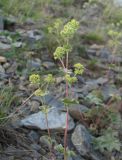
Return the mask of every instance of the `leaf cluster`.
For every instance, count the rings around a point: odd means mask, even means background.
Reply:
[[[94,139],[93,143],[95,147],[95,149],[98,149],[102,152],[106,151],[106,150],[110,152],[112,152],[114,150],[120,151],[121,144],[118,138],[118,132],[113,130],[112,128],[108,128],[107,130],[104,130],[103,135],[98,137]]]

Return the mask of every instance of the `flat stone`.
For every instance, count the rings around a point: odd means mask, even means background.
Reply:
[[[4,19],[1,15],[0,17],[0,30],[3,31],[4,29]]]
[[[44,36],[44,34],[43,33],[38,31],[39,30],[31,30],[27,31],[27,36],[35,40],[41,40]]]
[[[48,114],[48,125],[49,129],[60,130],[64,130],[66,126],[66,113],[62,112],[60,112],[56,109],[51,109]],[[43,130],[47,130],[48,129],[47,127],[46,118],[45,120],[45,115],[44,113],[40,111],[40,112],[33,114],[22,120],[21,121],[21,126],[24,126],[30,128],[35,128]],[[75,125],[72,118],[69,115],[69,126],[68,130],[72,130],[73,129]]]
[[[5,73],[4,67],[3,69],[2,65],[0,65],[0,73],[4,73],[3,74]]]
[[[33,142],[37,142],[39,139],[39,134],[36,132],[32,130],[31,130],[29,134],[28,135],[29,139]]]
[[[12,44],[12,46],[18,48],[22,47],[22,42],[16,42]]]
[[[0,63],[5,63],[7,61],[5,57],[1,56],[0,57]]]
[[[7,50],[11,49],[11,45],[9,44],[1,43],[0,41],[0,49],[3,50]]]
[[[28,60],[27,63],[27,68],[30,69],[40,69],[41,65],[41,60],[37,58],[37,59],[32,60]]]
[[[33,112],[37,112],[39,110],[40,104],[38,101],[32,101],[31,104],[31,111]]]
[[[50,62],[46,61],[45,63],[44,61],[42,65],[46,68],[48,69],[56,67],[54,66],[56,65],[52,62]]]
[[[71,139],[73,144],[80,155],[88,159],[95,160],[103,160],[103,158],[102,158],[100,153],[99,155],[95,152],[94,152],[92,144],[92,140],[93,138],[92,136],[85,127],[86,126],[84,126],[80,124],[81,125],[77,125],[72,135]]]
[[[74,119],[78,120],[82,120],[82,114],[89,110],[86,106],[79,104],[76,104],[69,106],[68,111],[69,109],[69,113]],[[66,111],[66,109],[63,110]]]
[[[102,86],[101,91],[102,92],[103,100],[105,101],[109,100],[110,97],[112,97],[112,95],[118,95],[119,97],[120,93],[118,89],[117,91],[117,89],[114,85],[110,85],[109,84]]]

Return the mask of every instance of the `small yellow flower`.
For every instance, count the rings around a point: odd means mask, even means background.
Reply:
[[[76,77],[72,77],[68,74],[66,74],[65,77],[66,81],[70,84],[74,83],[78,80],[77,79]]]
[[[74,73],[76,74],[74,75],[81,75],[82,74],[84,70],[84,66],[82,64],[78,63],[74,65],[75,69]]]
[[[45,82],[50,83],[54,83],[55,80],[52,74],[48,74],[44,80]]]
[[[39,89],[36,90],[34,94],[37,96],[44,96],[48,94],[48,93],[39,88]]]
[[[37,74],[33,74],[29,77],[29,81],[33,84],[39,84],[40,82],[40,76]]]

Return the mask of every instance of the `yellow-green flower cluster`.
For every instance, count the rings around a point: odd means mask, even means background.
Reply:
[[[72,48],[73,47],[69,44],[65,44],[64,46],[63,44],[63,47],[65,51],[65,53],[71,52]]]
[[[37,96],[44,96],[48,94],[48,93],[39,88],[40,89],[38,89],[33,93]]]
[[[72,48],[70,44],[65,44],[67,45],[63,45],[63,47],[57,47],[55,52],[54,53],[54,59],[59,59],[63,57],[64,55],[72,50]]]
[[[108,35],[114,38],[117,37],[118,38],[122,37],[122,33],[117,31],[111,30],[109,30],[108,33]]]
[[[75,75],[81,75],[82,74],[84,70],[84,66],[82,64],[78,63],[74,65],[75,70],[74,71]]]
[[[65,25],[63,29],[60,33],[63,38],[66,39],[64,38],[68,39],[72,38],[74,34],[77,30],[79,27],[79,22],[74,19],[73,19]]]
[[[33,84],[39,84],[40,82],[40,76],[37,74],[33,74],[29,77],[29,81]]]
[[[64,47],[57,47],[55,52],[54,53],[54,59],[59,59],[63,57],[64,54],[65,56],[65,51]]]
[[[70,84],[72,84],[76,82],[77,80],[78,79],[74,76],[75,77],[72,77],[68,74],[66,74],[65,77],[66,81]]]
[[[48,74],[45,78],[44,81],[47,83],[54,83],[55,79],[52,74]]]
[[[63,21],[61,19],[57,19],[54,23],[54,29],[59,30],[59,28],[63,25]]]
[[[49,26],[48,29],[49,34],[50,33],[54,33],[58,31],[61,27],[63,25],[63,21],[61,19],[57,19],[53,24],[53,26]]]
[[[49,114],[48,113],[50,110],[49,106],[45,105],[44,105],[40,107],[41,111],[45,114]]]

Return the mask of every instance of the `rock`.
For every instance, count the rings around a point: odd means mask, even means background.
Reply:
[[[22,120],[21,121],[21,126],[24,126],[30,128],[35,128],[43,130],[47,130],[48,129],[47,126],[46,122],[45,115],[44,113],[40,111],[40,112],[33,114]],[[48,114],[48,125],[49,129],[59,130],[63,130],[65,129],[66,119],[66,113],[60,112],[56,110],[58,109],[51,109]],[[72,130],[73,129],[75,125],[72,118],[69,115],[69,126],[68,130]]]
[[[10,63],[5,62],[7,63],[3,64],[3,66],[5,70],[9,68],[10,67]]]
[[[34,25],[35,23],[31,18],[27,18],[25,22],[25,24],[30,25]]]
[[[80,155],[88,159],[95,160],[103,160],[101,156],[102,155],[98,155],[94,152],[92,144],[92,140],[93,138],[85,127],[86,126],[84,126],[80,124],[81,125],[77,125],[72,135],[71,139],[73,144]]]
[[[40,104],[38,101],[32,101],[31,104],[31,112],[37,112],[39,110]]]
[[[5,57],[1,56],[0,57],[0,63],[5,63],[7,61]]]
[[[110,55],[108,59],[108,62],[111,63],[112,62],[118,64],[122,64],[122,56],[112,55]]]
[[[0,73],[4,74],[5,72],[4,67],[3,69],[2,65],[0,65]]]
[[[77,78],[80,83],[85,84],[85,81],[83,77],[78,75]]]
[[[108,81],[108,79],[103,77],[101,77],[97,79],[96,82],[98,85],[103,85],[107,83]]]
[[[33,60],[28,60],[27,63],[27,67],[29,70],[32,69],[36,69],[37,70],[41,68],[41,60],[37,58]]]
[[[33,39],[37,41],[37,40],[41,40],[44,36],[44,33],[41,32],[37,30],[29,30],[28,32],[27,30],[27,35],[28,37]]]
[[[98,53],[98,57],[103,61],[109,60],[108,59],[111,54],[111,52],[106,48],[102,48]]]
[[[39,138],[39,134],[36,132],[32,130],[32,132],[31,130],[29,134],[28,135],[29,139],[33,142],[38,142]]]
[[[98,50],[98,48],[91,48],[87,50],[87,55],[90,59],[99,58],[98,60],[100,60],[102,62],[109,63],[114,62],[112,63],[117,63],[118,65],[118,63],[122,64],[122,56],[112,55],[112,54],[107,48],[103,48]]]
[[[9,44],[7,44],[0,42],[0,49],[3,50],[7,50],[11,49],[11,45]]]
[[[87,160],[82,157],[77,155],[78,156],[70,157],[69,156],[68,160]]]
[[[108,79],[103,77],[101,77],[96,80],[90,80],[86,82],[86,86],[85,84],[80,91],[83,95],[86,95],[93,90],[98,89],[96,88],[100,88],[98,87],[105,84],[108,82]]]
[[[77,155],[73,157],[68,157],[68,160],[87,160],[78,155]]]
[[[4,19],[1,15],[0,17],[0,31],[3,31],[4,29]]]
[[[90,49],[87,50],[87,54],[90,59],[92,59],[96,57],[96,58],[100,58],[102,60],[108,60],[108,59],[111,54],[108,50],[109,49],[96,47],[91,46]]]
[[[87,81],[85,86],[82,87],[81,92],[83,95],[86,95],[91,91],[98,88],[99,87],[96,81],[92,80],[94,81],[90,80],[92,81]]]
[[[120,6],[122,6],[122,0],[116,0],[115,3]]]
[[[120,96],[120,93],[118,89],[117,91],[117,88],[113,85],[105,84],[107,85],[102,86],[101,89],[102,96],[104,101],[108,101],[111,96],[112,98],[112,95],[116,95]]]
[[[31,147],[32,149],[37,151],[38,153],[41,149],[41,146],[35,143],[34,143],[30,145],[32,146]]]
[[[15,27],[17,20],[16,18],[18,17],[10,16],[8,17],[6,17],[4,21],[4,29],[9,31],[14,32],[15,31]]]
[[[55,64],[52,62],[50,62],[46,61],[45,63],[44,61],[42,65],[47,69],[50,69],[55,67]]]
[[[86,112],[87,110],[88,112],[88,108],[86,106],[78,104],[74,104],[74,105],[69,106],[69,113],[74,119],[78,120],[82,120],[82,114]],[[67,110],[65,109],[64,109],[65,111]]]
[[[11,73],[15,73],[17,70],[18,65],[16,61],[13,61],[11,66],[6,70],[7,71],[5,72],[10,74]]]
[[[40,139],[41,146],[51,148],[51,144],[48,136],[41,136]]]
[[[59,110],[63,110],[61,109],[64,108],[64,104],[53,96],[49,94],[44,97],[45,101],[45,105],[46,104]]]
[[[64,77],[57,77],[55,78],[56,84],[59,84],[65,80]]]
[[[18,48],[22,47],[22,42],[16,42],[11,44],[13,45],[11,46]]]

